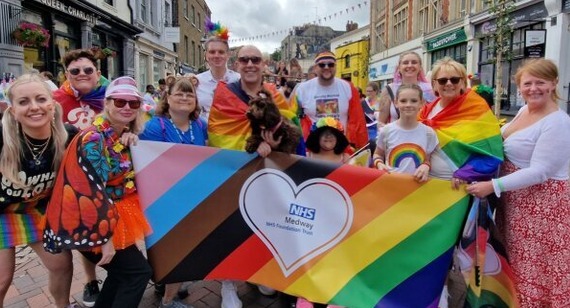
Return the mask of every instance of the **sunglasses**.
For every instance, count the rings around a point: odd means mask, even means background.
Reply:
[[[113,99],[114,106],[118,108],[122,108],[126,106],[128,104],[130,109],[136,109],[140,108],[141,104],[142,103],[138,100],[131,100],[117,99]]]
[[[86,75],[90,75],[94,73],[95,71],[95,69],[91,67],[86,67],[82,69],[81,68],[77,68],[69,69],[68,72],[72,75],[74,76],[79,75],[82,70]]]
[[[251,60],[252,64],[256,65],[260,63],[262,60],[262,58],[261,57],[253,56],[251,57],[238,57],[238,61],[246,66]]]
[[[446,85],[448,81],[452,81],[450,82],[455,85],[459,83],[462,79],[461,77],[452,77],[450,78],[441,78],[435,79],[438,83],[440,85]]]
[[[321,68],[326,68],[326,67],[330,68],[334,68],[335,66],[335,62],[332,62],[328,63],[318,63],[317,65]]]

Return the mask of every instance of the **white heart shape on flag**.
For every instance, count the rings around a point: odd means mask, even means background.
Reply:
[[[239,203],[241,214],[248,225],[270,250],[286,277],[310,260],[338,244],[347,234],[352,225],[353,219],[353,205],[347,192],[338,184],[330,180],[321,178],[308,180],[297,186],[289,176],[281,171],[273,169],[262,169],[251,175],[245,182],[240,192]]]

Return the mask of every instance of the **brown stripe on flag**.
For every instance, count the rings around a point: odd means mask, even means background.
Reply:
[[[258,158],[253,160],[239,170],[199,204],[194,210],[185,217],[162,238],[148,250],[149,262],[153,268],[155,280],[160,281],[169,273],[202,242],[226,220],[239,209],[239,194],[244,182],[256,171],[267,168],[283,170],[294,164],[301,157],[279,153],[273,153],[266,159]],[[226,257],[233,251],[232,244],[228,247],[218,247],[222,251],[228,248],[232,248],[225,253]],[[198,182],[198,187],[189,188],[189,194],[193,190],[200,189]],[[234,243],[238,246],[242,243]]]

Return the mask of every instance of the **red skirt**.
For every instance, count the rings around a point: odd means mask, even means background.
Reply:
[[[563,181],[550,179],[543,183],[519,190],[504,193],[502,200],[504,205],[497,213],[498,226],[505,236],[506,247],[515,277],[515,282],[521,307],[570,307],[570,191],[568,181]],[[503,175],[515,172],[518,168],[507,160],[503,166],[502,171]]]

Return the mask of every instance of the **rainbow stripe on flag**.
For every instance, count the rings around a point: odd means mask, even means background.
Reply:
[[[139,195],[154,233],[147,238],[148,255],[157,281],[164,283],[205,279],[237,279],[265,285],[316,302],[358,307],[436,307],[451,260],[451,255],[467,211],[469,197],[462,191],[453,191],[447,181],[431,180],[423,184],[416,183],[411,176],[390,174],[372,169],[328,163],[280,153],[272,153],[267,159],[242,152],[177,144],[142,141],[132,149]]]

